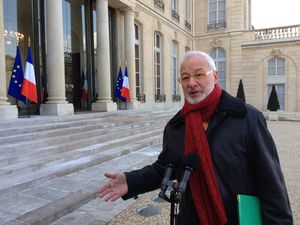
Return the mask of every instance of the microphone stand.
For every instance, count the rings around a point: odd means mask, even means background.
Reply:
[[[164,191],[162,191],[159,193],[159,197],[162,198],[168,202],[171,203],[170,214],[170,225],[175,225],[175,220],[177,213],[175,213],[176,204],[177,204],[180,202],[182,194],[181,196],[178,192],[178,183],[176,182],[169,181],[167,185],[171,190],[170,192],[170,196],[168,197]]]

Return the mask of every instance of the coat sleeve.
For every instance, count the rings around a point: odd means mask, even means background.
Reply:
[[[125,172],[126,177],[128,186],[128,193],[122,197],[125,201],[126,200],[130,198],[135,197],[139,194],[141,194],[157,189],[160,185],[164,175],[165,168],[166,146],[167,133],[165,127],[163,138],[163,148],[161,153],[159,154],[158,158],[152,165],[148,165],[140,169],[131,171],[129,172]]]
[[[252,137],[255,139],[251,141],[254,146],[253,147],[252,163],[254,171],[254,177],[258,195],[261,201],[261,204],[264,224],[281,225],[292,225],[293,221],[291,209],[287,191],[283,176],[281,169],[276,147],[272,137],[268,130],[266,122],[262,114],[260,113],[257,118],[255,125],[255,129],[252,129]]]

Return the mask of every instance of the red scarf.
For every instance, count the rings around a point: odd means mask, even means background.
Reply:
[[[214,172],[209,145],[207,139],[203,125],[203,122],[208,122],[215,111],[220,100],[222,90],[218,84],[216,84],[214,90],[202,101],[196,104],[185,103],[182,109],[182,115],[185,120],[186,125],[185,130],[185,153],[195,152],[199,155],[200,165],[199,169],[192,174],[189,180],[189,184],[192,194],[198,217],[202,225],[222,225],[227,223],[226,215],[223,203]]]

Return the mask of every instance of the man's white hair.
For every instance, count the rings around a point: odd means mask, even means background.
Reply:
[[[180,65],[187,60],[192,57],[197,56],[201,56],[205,57],[209,65],[210,69],[214,70],[215,71],[217,70],[216,67],[214,60],[211,57],[211,56],[204,52],[200,51],[188,51],[184,56]]]

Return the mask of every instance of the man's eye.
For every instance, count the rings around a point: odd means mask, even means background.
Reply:
[[[203,74],[198,73],[200,74],[196,74],[193,76],[197,79],[199,79],[203,77],[205,75]]]
[[[188,76],[182,76],[181,79],[182,81],[186,81],[190,79],[190,77]]]

